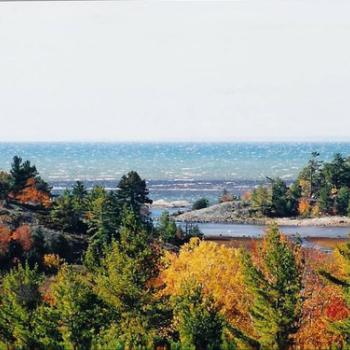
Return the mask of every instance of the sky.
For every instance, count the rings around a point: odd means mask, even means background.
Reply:
[[[0,141],[294,141],[337,141],[350,140],[350,1],[330,1],[292,0],[286,1],[179,2],[119,2],[115,1],[39,2],[0,2]]]

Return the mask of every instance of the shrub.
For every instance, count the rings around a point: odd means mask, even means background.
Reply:
[[[197,200],[193,203],[192,210],[197,210],[201,209],[206,208],[209,206],[209,202],[208,199],[204,198],[201,198]]]

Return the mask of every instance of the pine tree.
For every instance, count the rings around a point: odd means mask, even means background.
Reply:
[[[138,346],[149,346],[151,339],[155,335],[155,331],[151,326],[151,320],[150,316],[153,300],[153,296],[151,290],[147,284],[149,280],[157,275],[157,271],[158,253],[152,248],[148,233],[140,224],[135,214],[131,211],[124,212],[119,241],[114,241],[111,246],[106,252],[104,257],[101,262],[101,266],[95,273],[96,292],[103,300],[111,306],[120,317],[112,327],[115,333],[115,339],[122,342],[128,348],[135,348]]]
[[[77,211],[83,215],[86,209],[86,204],[87,192],[84,185],[81,181],[77,181],[73,187],[72,192],[73,199],[74,205]]]
[[[350,191],[348,187],[343,186],[343,187],[340,188],[337,195],[336,204],[337,214],[340,215],[347,215],[347,210],[350,203]]]
[[[57,198],[54,203],[53,207],[51,211],[51,220],[54,226],[64,231],[74,232],[78,233],[84,231],[83,227],[82,218],[82,213],[77,210],[74,202],[74,198],[70,191],[66,190],[63,195]]]
[[[277,179],[268,179],[270,180],[272,184],[272,188],[271,190],[272,194],[271,199],[271,214],[278,217],[282,217],[287,216],[289,215],[288,208],[288,188],[285,182],[279,178],[275,178]]]
[[[159,234],[160,239],[164,242],[172,242],[176,239],[177,228],[176,224],[174,220],[170,218],[169,212],[165,211],[163,211],[160,217],[159,221],[159,225],[157,229]]]
[[[267,188],[263,186],[260,186],[253,191],[251,200],[252,202],[252,208],[258,212],[263,215],[269,215],[271,214],[272,206],[272,198],[271,192]]]
[[[104,251],[112,242],[114,240],[119,238],[119,234],[118,230],[120,225],[120,217],[119,206],[116,200],[115,194],[112,192],[104,193],[103,196],[97,198],[91,203],[89,215],[89,219],[87,220],[89,239],[89,244],[85,261],[88,266],[98,265],[99,259],[103,257]]]
[[[0,172],[0,200],[6,200],[10,191],[11,185],[11,177],[8,173],[1,171]]]
[[[60,327],[59,328],[65,349],[82,350],[89,349],[93,340],[95,335],[99,333],[100,329],[108,325],[111,314],[109,309],[93,291],[92,286],[84,276],[74,271],[72,267],[64,266],[59,273],[52,288],[52,293],[54,300],[54,311],[59,320]]]
[[[292,342],[292,335],[296,332],[301,314],[301,291],[302,287],[300,265],[292,249],[289,245],[285,237],[281,235],[276,224],[273,224],[268,230],[264,239],[258,258],[258,264],[254,264],[251,257],[247,254],[244,255],[245,277],[247,286],[254,297],[254,301],[250,312],[259,341],[263,349],[274,349],[282,350],[287,348]]]
[[[24,162],[21,160],[23,159],[17,156],[14,156],[10,172],[12,179],[12,186],[11,190],[15,193],[16,193],[23,189],[26,185],[27,181],[31,178],[35,178],[38,174],[38,172],[35,166],[32,166],[28,160]]]
[[[118,185],[117,196],[118,200],[120,204],[120,208],[126,207],[131,210],[144,221],[147,221],[148,219],[147,211],[145,211],[145,204],[151,204],[152,200],[148,197],[149,193],[145,180],[142,180],[138,173],[134,171],[130,171],[127,175],[123,175]]]
[[[0,329],[1,341],[8,347],[13,347],[17,349],[37,349],[41,348],[41,344],[35,335],[35,322],[37,309],[41,303],[41,296],[39,290],[42,278],[36,269],[30,269],[28,264],[23,267],[20,265],[12,270],[3,277],[0,299]]]
[[[223,333],[223,328],[224,324],[223,320],[214,304],[213,300],[209,297],[203,294],[201,285],[195,282],[188,282],[182,286],[183,290],[180,296],[173,298],[174,306],[174,312],[176,328],[179,333],[180,342],[182,348],[192,350],[200,349],[201,350],[217,350],[221,349]]]

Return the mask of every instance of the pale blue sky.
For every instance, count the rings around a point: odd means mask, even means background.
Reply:
[[[23,140],[41,141],[46,140],[163,141],[192,140],[221,141],[280,140],[350,140],[350,1],[298,1],[191,2],[32,2],[0,3],[0,141]]]

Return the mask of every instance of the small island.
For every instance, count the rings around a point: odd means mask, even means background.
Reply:
[[[350,157],[345,158],[340,154],[336,154],[331,162],[320,162],[319,153],[314,152],[308,163],[301,171],[296,180],[288,184],[280,178],[267,178],[267,183],[245,193],[239,198],[224,192],[219,199],[219,203],[211,206],[205,205],[197,209],[176,215],[176,220],[186,222],[209,223],[207,222],[224,223],[251,224],[268,224],[274,221],[281,225],[310,226],[350,226]]]

